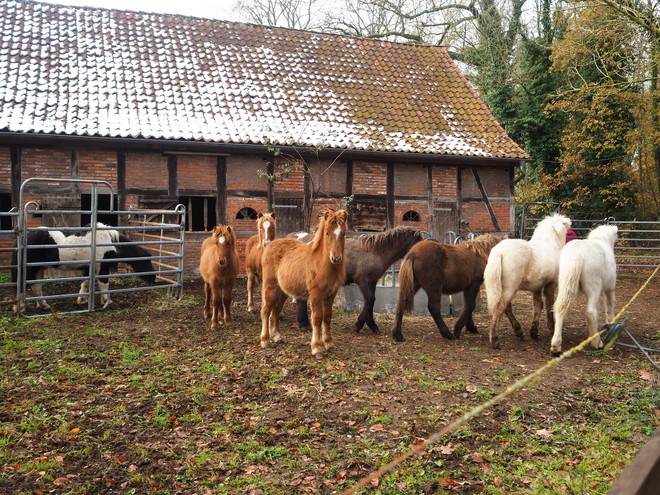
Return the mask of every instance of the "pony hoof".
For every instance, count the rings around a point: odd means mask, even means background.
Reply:
[[[262,348],[266,348],[268,345],[268,341],[263,341],[263,339],[260,343],[260,344]]]
[[[301,332],[310,332],[312,331],[312,327],[310,326],[301,326],[300,328]]]
[[[533,340],[537,340],[539,339],[538,332],[534,332],[530,334],[530,336]]]
[[[395,341],[400,342],[404,342],[406,339],[402,336],[404,335],[398,334],[393,334],[393,337]]]
[[[491,344],[492,348],[495,349],[500,349],[500,345],[499,341],[492,341]]]
[[[272,342],[276,343],[282,340],[282,338],[280,334],[278,333],[271,338]]]
[[[558,351],[552,351],[551,354],[554,357],[559,357],[561,355],[561,351],[557,352]]]

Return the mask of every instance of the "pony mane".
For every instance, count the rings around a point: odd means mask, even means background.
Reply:
[[[421,236],[421,230],[415,228],[404,226],[400,226],[381,233],[371,234],[360,238],[360,244],[362,248],[379,254],[399,245],[403,239],[412,235],[417,236]]]
[[[614,225],[601,225],[591,231],[588,235],[587,239],[592,240],[601,240],[607,242],[613,246],[617,238],[618,231],[618,227]]]
[[[316,250],[321,245],[326,225],[334,221],[341,225],[345,225],[346,222],[347,214],[345,210],[340,210],[336,211],[330,208],[326,208],[321,211],[320,220],[315,232],[313,240],[309,243],[312,250]]]
[[[502,236],[491,234],[483,234],[471,240],[465,241],[458,246],[465,246],[465,248],[470,250],[479,256],[486,259],[488,258],[489,254],[493,247],[506,237]]]
[[[563,225],[564,235],[571,225],[571,220],[567,217],[558,213],[555,213],[544,218],[536,227],[532,236],[531,240],[543,240],[547,239],[554,240],[558,239],[558,233],[555,228],[557,224]]]

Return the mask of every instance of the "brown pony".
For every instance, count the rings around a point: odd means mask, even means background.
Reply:
[[[491,249],[506,237],[490,234],[486,234],[457,245],[443,244],[428,240],[415,244],[403,259],[399,274],[399,294],[395,319],[392,334],[396,341],[405,341],[401,331],[403,313],[412,311],[414,304],[414,296],[421,287],[428,294],[428,308],[441,334],[448,339],[459,338],[463,326],[473,333],[478,333],[471,314],[476,306],[476,299],[483,281],[483,274]],[[463,291],[463,307],[455,324],[453,335],[448,329],[441,316],[441,294],[451,294]]]
[[[345,278],[345,261],[344,254],[347,214],[345,210],[336,211],[329,209],[324,209],[313,240],[307,244],[297,239],[287,238],[278,238],[271,242],[264,251],[262,262],[263,277],[261,318],[262,322],[261,346],[266,347],[269,341],[278,342],[281,338],[279,331],[279,318],[287,296],[297,299],[310,300],[312,315],[312,328],[311,351],[313,356],[322,352],[321,339],[327,351],[333,347],[330,324],[334,299]]]
[[[256,288],[256,284],[261,281],[262,269],[262,257],[264,249],[276,236],[276,226],[275,213],[265,213],[259,212],[257,222],[257,226],[258,234],[249,238],[246,244],[246,262],[248,299],[247,308],[248,312],[254,312],[254,293]]]
[[[229,325],[232,323],[230,311],[232,290],[239,271],[238,255],[236,249],[236,239],[234,231],[231,226],[217,225],[213,230],[211,236],[204,241],[201,248],[200,273],[204,281],[205,300],[204,307],[204,317],[208,318],[211,314],[211,301],[213,304],[211,328],[217,328],[219,316],[223,316],[225,325]]]

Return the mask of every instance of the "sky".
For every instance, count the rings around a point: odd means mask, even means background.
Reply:
[[[84,6],[154,13],[176,14],[233,21],[237,20],[237,16],[232,12],[238,0],[45,0],[46,3],[76,6]]]

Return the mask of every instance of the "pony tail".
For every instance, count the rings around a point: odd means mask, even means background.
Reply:
[[[484,284],[486,292],[489,311],[492,315],[495,309],[499,304],[502,297],[502,256],[497,254],[495,256],[489,257],[484,273]]]
[[[411,257],[405,257],[400,267],[398,280],[399,282],[399,289],[397,307],[397,313],[411,313],[414,307],[414,295],[415,297],[414,281],[413,262]]]
[[[556,314],[565,314],[569,309],[579,292],[580,281],[584,260],[583,256],[576,256],[567,263],[563,260],[560,266],[558,282],[558,294],[553,309]]]

